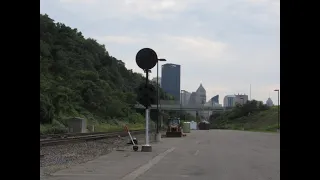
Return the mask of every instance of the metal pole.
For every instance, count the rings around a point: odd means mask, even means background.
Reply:
[[[147,106],[145,113],[146,113],[145,117],[146,115],[145,119],[146,117],[146,145],[149,145],[149,133],[148,135],[149,131],[149,109]],[[146,87],[148,84],[148,75],[149,71],[146,71]]]
[[[278,128],[280,131],[280,107],[279,104],[280,106],[279,100],[280,102],[279,93],[280,95],[280,90],[278,90]]]
[[[204,100],[202,100],[202,109],[200,117],[201,119],[201,115],[204,115]]]
[[[180,121],[182,118],[182,93],[181,92],[183,91],[180,91]]]
[[[251,83],[250,85],[250,102],[251,100]]]
[[[157,82],[156,80],[157,84],[157,112],[156,127],[156,133],[159,133],[159,81],[158,83],[159,75],[158,77],[159,66],[158,68],[159,60],[157,63]]]
[[[149,133],[149,110],[147,107],[145,112],[146,116],[145,114],[146,122],[146,137],[145,141],[147,146],[149,145],[149,136],[148,131]]]

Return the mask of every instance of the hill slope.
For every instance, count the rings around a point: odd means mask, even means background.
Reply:
[[[56,127],[56,131],[65,131],[66,119],[70,117],[85,117],[92,124],[100,124],[104,123],[113,124],[117,124],[121,121],[131,123],[143,123],[143,116],[135,111],[132,107],[136,102],[136,88],[143,80],[143,76],[130,70],[126,69],[125,65],[122,61],[110,56],[103,45],[97,43],[96,40],[90,38],[85,39],[82,33],[61,23],[56,23],[46,15],[40,14],[40,131],[46,131],[48,125]],[[161,99],[165,99],[169,97],[161,91],[160,94]]]
[[[249,115],[251,116],[246,116],[239,118],[233,120],[232,123],[228,124],[229,127],[233,129],[240,129],[244,128],[246,130],[266,131],[275,131],[277,130],[278,122],[278,112],[277,107],[273,107],[268,110],[259,112],[255,114]]]
[[[216,129],[227,129],[245,130],[268,131],[276,131],[278,124],[278,110],[276,106],[272,107],[268,107],[260,102],[253,100],[243,105],[238,105],[231,110],[226,112],[220,113],[216,113],[210,116],[211,128]]]

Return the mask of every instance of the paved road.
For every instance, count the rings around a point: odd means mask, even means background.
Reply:
[[[176,146],[175,150],[162,159],[159,163],[155,165],[148,171],[136,180],[159,180],[162,178],[178,180],[186,179],[209,180],[263,180],[280,179],[280,134],[274,134],[247,132],[235,131],[218,130],[216,131],[196,131],[189,137],[189,141],[186,139],[177,146]]]
[[[55,173],[51,180],[103,180],[184,180],[280,180],[280,134],[222,130],[211,130],[209,131],[193,131],[184,138],[166,138],[160,143],[153,146],[154,150],[152,153],[132,152],[115,152],[88,163]]]

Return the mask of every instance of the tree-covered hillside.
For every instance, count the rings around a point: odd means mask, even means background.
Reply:
[[[89,38],[85,39],[82,33],[61,23],[56,23],[46,15],[40,14],[40,127],[44,124],[58,124],[63,127],[67,118],[72,117],[85,117],[89,122],[110,123],[114,123],[114,121],[123,121],[133,123],[143,120],[143,116],[139,114],[132,108],[136,101],[136,88],[143,80],[143,76],[126,68],[123,62],[109,55],[104,46],[96,42],[96,40]],[[166,96],[161,90],[160,97],[165,100]]]

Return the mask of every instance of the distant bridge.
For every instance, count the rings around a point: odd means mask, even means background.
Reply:
[[[178,110],[197,111],[213,111],[218,112],[226,110],[222,107],[205,107],[189,106],[184,106],[180,107],[180,105],[159,105],[159,109],[162,110]],[[143,109],[146,107],[142,106],[144,105],[139,104],[135,105],[135,108],[139,109]],[[151,108],[149,109],[157,109],[157,105],[151,105]]]
[[[222,107],[212,107],[197,105],[189,105],[171,104],[159,104],[159,109],[162,110],[176,110],[193,111],[207,111],[220,112],[226,110]],[[135,105],[135,108],[139,109],[143,109],[146,107],[142,106],[144,105],[139,104]],[[157,105],[156,104],[152,104],[150,109],[157,109]]]

